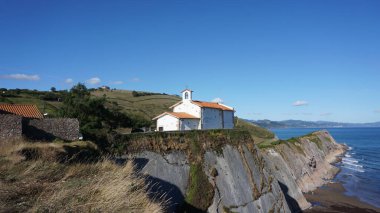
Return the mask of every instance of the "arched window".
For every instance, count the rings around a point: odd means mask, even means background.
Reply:
[[[185,92],[185,99],[188,99],[188,92]]]

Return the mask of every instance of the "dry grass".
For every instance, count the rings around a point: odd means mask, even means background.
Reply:
[[[95,163],[76,163],[66,164],[60,163],[52,159],[54,154],[41,155],[38,159],[26,160],[24,156],[20,156],[20,150],[31,145],[23,142],[10,142],[3,145],[0,150],[0,212],[163,212],[163,204],[156,202],[152,202],[148,195],[146,185],[144,179],[136,175],[132,164],[118,165],[109,160],[102,160]],[[36,146],[44,147],[43,150],[50,150],[46,153],[53,153],[55,149],[60,153],[63,146],[59,145],[38,143]]]

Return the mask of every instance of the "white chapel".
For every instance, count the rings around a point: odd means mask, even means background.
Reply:
[[[192,90],[186,89],[181,92],[182,94],[182,101],[178,102],[169,108],[173,108],[173,112],[165,112],[152,119],[157,121],[156,125],[157,131],[179,131],[199,129],[230,129],[234,128],[234,108],[225,105],[220,103],[199,101],[192,100]]]

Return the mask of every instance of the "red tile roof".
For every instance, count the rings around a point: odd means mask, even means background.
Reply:
[[[36,105],[18,104],[0,104],[0,112],[2,111],[8,113],[23,116],[21,117],[32,118],[43,118],[43,116],[39,110],[38,109]]]
[[[155,120],[165,115],[171,115],[177,118],[182,119],[199,119],[198,117],[191,115],[187,113],[181,112],[165,112],[152,119],[153,120]]]
[[[225,105],[213,102],[196,101],[194,100],[190,102],[194,104],[195,104],[201,107],[212,108],[228,111],[234,111],[234,109],[230,107],[226,106]],[[177,106],[178,105],[183,103],[183,101],[180,101],[175,104],[169,107],[169,108],[173,108]]]
[[[218,103],[212,102],[195,101],[193,101],[191,102],[201,107],[212,108],[228,111],[233,111],[233,108],[228,107],[224,105]]]

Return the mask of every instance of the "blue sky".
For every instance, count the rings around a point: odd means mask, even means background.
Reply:
[[[248,1],[101,1],[56,0],[36,1],[0,0],[0,87],[48,90],[52,85],[59,89],[67,89],[77,82],[85,82],[90,87],[105,85],[121,89],[152,91],[177,94],[186,86],[194,90],[194,99],[209,101],[219,97],[226,104],[236,107],[237,115],[243,118],[281,120],[288,119],[321,120],[352,122],[371,122],[380,120],[380,0],[354,1],[350,0]]]

